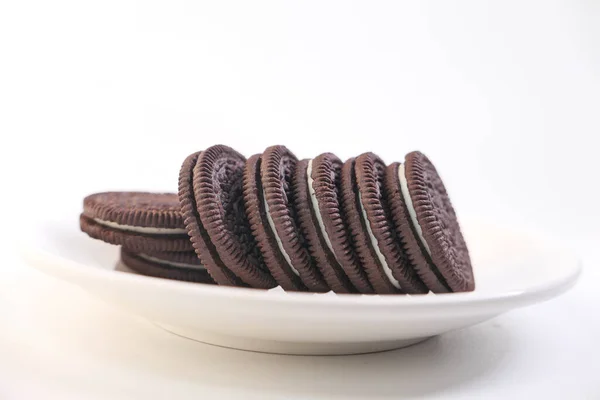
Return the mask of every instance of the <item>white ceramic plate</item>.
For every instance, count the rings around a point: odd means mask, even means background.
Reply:
[[[78,217],[41,224],[24,246],[23,255],[31,265],[47,273],[78,285],[90,293],[144,318],[173,333],[203,342],[238,349],[287,354],[353,354],[387,350],[406,346],[446,332],[479,323],[515,308],[547,300],[564,292],[576,282],[581,268],[577,258],[556,244],[537,239],[526,233],[512,231],[475,221],[466,221],[461,224],[473,258],[477,288],[475,292],[437,295],[402,296],[353,295],[286,293],[279,290],[268,291],[188,283],[142,276],[119,270],[118,248],[89,238],[78,230]]]

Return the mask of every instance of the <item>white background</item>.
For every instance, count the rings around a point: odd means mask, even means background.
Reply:
[[[87,193],[112,189],[175,190],[180,163],[188,154],[216,143],[228,144],[249,157],[272,144],[285,144],[301,159],[331,150],[343,159],[373,150],[388,162],[402,160],[405,153],[417,149],[427,153],[441,171],[459,213],[469,213],[547,232],[577,250],[586,264],[582,283],[563,297],[442,340],[439,349],[424,347],[411,353],[420,373],[413,372],[412,389],[396,395],[453,397],[542,395],[549,397],[600,398],[596,374],[600,352],[594,339],[599,337],[597,280],[600,193],[597,162],[600,128],[600,3],[593,1],[416,2],[344,1],[287,2],[117,1],[88,2],[56,0],[0,2],[0,163],[5,189],[2,202],[6,211],[4,235],[11,239],[17,226],[24,235],[37,218],[64,208],[76,211]],[[17,320],[28,322],[17,331],[5,330],[0,342],[7,350],[0,358],[0,370],[12,370],[11,380],[0,374],[0,398],[74,398],[114,396],[127,381],[126,397],[159,395],[121,375],[109,378],[101,385],[85,377],[99,372],[98,352],[76,347],[77,362],[70,356],[68,343],[87,343],[106,350],[117,348],[109,368],[141,365],[125,361],[132,346],[142,354],[155,351],[154,332],[68,286],[30,270],[15,259],[8,244],[6,276],[0,280],[0,324],[14,328]],[[311,388],[322,372],[306,361],[278,361],[258,356],[240,356],[204,349],[222,360],[249,357],[268,373],[301,377],[299,385]],[[230,390],[219,395],[250,394],[232,373],[245,374],[232,361]],[[470,359],[452,351],[473,341],[480,345],[480,358]],[[432,355],[439,350],[449,366],[457,356],[457,373],[449,376]],[[355,360],[347,363],[324,362],[324,373],[337,376],[342,366],[362,363]],[[200,377],[179,394],[207,393]],[[189,348],[173,364],[174,371],[192,362]],[[356,366],[349,379],[378,380]],[[356,386],[355,396],[378,397],[377,386],[369,385],[370,395]],[[59,338],[52,351],[42,345],[47,337]],[[275,395],[296,397],[284,383]],[[313,395],[335,396],[317,384]],[[433,382],[427,380],[431,371],[448,378]],[[403,370],[391,355],[383,364]],[[41,315],[56,317],[32,324]],[[115,326],[126,326],[125,333],[113,331]],[[56,329],[66,319],[70,329]],[[44,353],[46,364],[35,361]]]

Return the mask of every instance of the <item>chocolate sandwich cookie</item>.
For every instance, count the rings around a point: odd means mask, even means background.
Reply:
[[[435,167],[425,155],[419,152],[411,152],[406,156],[404,164],[394,163],[387,168],[386,185],[391,213],[397,232],[412,263],[424,282],[433,293],[473,291],[475,287],[473,272],[469,253],[454,209],[442,180]]]
[[[262,156],[257,155],[250,158],[246,165],[244,192],[246,208],[252,228],[267,265],[280,286],[286,290],[324,292],[330,289],[307,250],[304,236],[298,226],[297,213],[294,204],[294,194],[292,190],[292,181],[298,158],[284,146],[273,146],[266,149]]]
[[[184,221],[194,247],[204,265],[214,280],[220,285],[241,286],[249,286],[255,288],[273,288],[276,283],[263,261],[261,253],[252,234],[244,206],[243,192],[243,173],[246,159],[228,146],[218,145],[201,152],[190,155],[184,162],[180,171],[179,186],[179,198]]]
[[[165,252],[148,254],[146,253],[134,253],[121,247],[121,260],[129,269],[140,274],[155,277],[176,280],[193,282],[214,284],[214,282],[200,261],[195,252],[191,251],[185,252]]]
[[[265,205],[264,201],[264,192],[262,186],[260,172],[261,156],[258,154],[252,156],[247,160],[244,175],[244,197],[246,210],[252,231],[257,241],[257,244],[262,252],[264,261],[276,281],[284,290],[293,291],[303,291],[307,290],[300,277],[287,260],[279,246],[278,239],[274,236],[270,227]]]
[[[309,250],[329,286],[334,292],[343,293],[373,293],[373,289],[351,245],[349,234],[340,205],[339,185],[342,163],[333,153],[325,153],[311,160],[303,160],[298,163],[294,177],[294,197],[300,225],[307,240]]]
[[[104,192],[90,195],[85,198],[83,204],[83,212],[80,216],[80,229],[91,237],[116,245],[121,245],[132,251],[186,251],[194,250],[187,234],[179,207],[177,194],[167,193],[129,192]]]
[[[384,206],[380,196],[381,190],[382,170],[386,167],[376,155],[367,153],[358,157],[358,159],[351,158],[345,162],[342,168],[341,181],[342,207],[345,213],[356,251],[362,265],[366,271],[368,278],[376,293],[381,294],[391,294],[415,292],[415,288],[425,291],[418,282],[413,286],[408,283],[403,288],[390,267],[390,261],[396,261],[392,259],[388,260],[386,256],[394,255],[390,237],[381,238],[384,228],[381,210]],[[375,235],[375,230],[381,239],[381,244]],[[358,179],[359,174],[361,179],[360,186]]]
[[[428,290],[412,266],[406,254],[403,250],[389,214],[389,209],[384,194],[384,181],[386,166],[382,160],[373,153],[369,152],[361,154],[356,160],[355,170],[358,192],[359,202],[371,244],[376,251],[382,270],[380,270],[394,287],[403,293],[412,294],[426,293]]]

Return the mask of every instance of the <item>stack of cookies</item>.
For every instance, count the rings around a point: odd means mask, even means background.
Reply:
[[[285,146],[273,146],[247,159],[231,147],[216,145],[187,157],[180,166],[178,194],[168,193],[113,192],[92,194],[86,198],[80,220],[81,229],[91,237],[121,246],[121,261],[137,273],[164,278],[222,285],[268,289],[278,286],[287,291],[296,291],[377,294],[418,294],[474,291],[475,285],[470,256],[454,210],[444,185],[434,165],[424,154],[415,151],[407,154],[403,163],[395,162],[387,165],[374,153],[366,153],[343,162],[332,153],[324,153],[312,159],[300,160]]]
[[[80,216],[80,226],[90,237],[121,246],[121,261],[130,269],[141,274],[164,278],[204,283],[212,283],[210,276],[195,252],[186,230],[181,213],[177,194],[167,193],[124,192],[109,192],[89,195],[84,199],[83,212]]]

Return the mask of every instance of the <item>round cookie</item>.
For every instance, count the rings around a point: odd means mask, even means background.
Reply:
[[[298,219],[307,241],[309,249],[330,288],[335,292],[342,293],[374,293],[371,285],[350,244],[349,233],[345,225],[340,205],[339,192],[339,179],[342,163],[333,153],[325,153],[311,160],[303,160],[298,163],[294,177],[294,188],[296,208],[298,212]]]
[[[300,277],[293,269],[286,259],[277,242],[278,238],[273,233],[270,227],[264,200],[264,192],[262,187],[260,171],[261,159],[261,155],[257,154],[250,157],[246,163],[244,173],[244,198],[246,210],[252,231],[257,241],[258,246],[262,252],[264,261],[276,281],[284,290],[293,291],[306,291],[307,289]]]
[[[411,263],[425,285],[434,293],[446,293],[451,291],[442,275],[434,264],[429,253],[425,248],[413,223],[404,197],[403,190],[406,191],[406,179],[403,176],[404,186],[404,190],[402,187],[400,177],[404,175],[404,166],[397,162],[394,162],[387,167],[385,181],[385,189],[390,209],[390,214],[392,218],[396,232],[401,241],[403,248],[408,256]]]
[[[223,264],[219,257],[217,252],[203,226],[199,216],[193,188],[194,173],[193,172],[201,152],[197,152],[188,156],[182,164],[179,175],[179,200],[185,225],[195,252],[215,282],[220,285],[235,286],[247,286],[232,272]]]
[[[247,286],[266,289],[276,286],[275,281],[266,267],[251,231],[245,211],[242,193],[243,189],[243,173],[246,160],[243,156],[228,146],[218,145],[190,156],[185,160],[180,171],[179,194],[181,208],[191,240],[201,260],[215,281],[222,285]]]
[[[298,283],[297,276],[304,287],[313,292],[326,292],[330,289],[307,249],[306,239],[299,227],[297,211],[294,202],[294,193],[292,189],[292,182],[298,159],[285,146],[270,146],[263,154],[260,161],[260,184],[262,188],[262,202],[258,200],[258,206],[265,217],[260,219],[253,218],[253,231],[258,232],[262,228],[257,225],[266,220],[266,224],[262,227],[265,231],[265,235],[259,235],[259,240],[263,242],[263,250],[270,252],[280,253],[282,257],[270,255],[268,258],[275,260],[279,263],[278,269],[283,270],[296,288]],[[251,208],[249,214],[257,215],[255,211]],[[271,244],[264,245],[267,240]],[[282,258],[286,264],[281,264]],[[261,190],[257,190],[260,196]],[[265,241],[265,236],[269,238]]]
[[[406,254],[403,250],[399,239],[393,227],[383,189],[386,166],[382,160],[375,154],[368,152],[356,157],[355,170],[360,206],[372,247],[376,250],[385,278],[399,291],[408,294],[418,294],[427,293],[428,289],[413,268]]]
[[[432,270],[439,282],[453,292],[466,292],[475,290],[475,283],[470,255],[465,241],[461,231],[460,225],[444,184],[434,165],[423,153],[416,151],[406,155],[404,165],[400,165],[397,172],[402,194],[409,216],[409,220],[420,244],[419,249],[422,256],[426,258],[427,264]],[[419,255],[414,246],[409,249],[416,260]]]
[[[121,260],[123,264],[133,271],[143,275],[174,280],[193,282],[214,284],[214,282],[206,270],[199,261],[195,252],[167,252],[150,254],[130,252],[121,247]]]
[[[339,158],[331,153],[324,153],[313,160],[311,166],[312,187],[314,188],[313,207],[319,210],[323,224],[321,228],[330,241],[333,253],[350,280],[360,293],[373,294],[374,290],[368,279],[366,272],[356,254],[347,221],[347,217],[342,206],[341,174],[343,164]]]
[[[167,193],[133,192],[103,192],[89,195],[83,200],[83,211],[80,216],[80,229],[91,237],[116,245],[121,245],[133,251],[188,251],[193,249],[183,222],[183,218],[180,212],[177,194]]]
[[[297,164],[293,177],[292,184],[292,188],[295,208],[297,211],[297,217],[298,227],[306,241],[306,247],[328,286],[333,291],[337,293],[355,293],[356,290],[339,264],[323,236],[312,204],[311,193],[308,186],[308,171],[309,163],[313,160],[301,160]]]
[[[340,181],[342,206],[351,237],[352,244],[360,261],[376,294],[395,294],[400,292],[391,283],[385,275],[377,254],[371,243],[359,201],[358,191],[355,173],[355,158],[350,158],[342,166]]]

